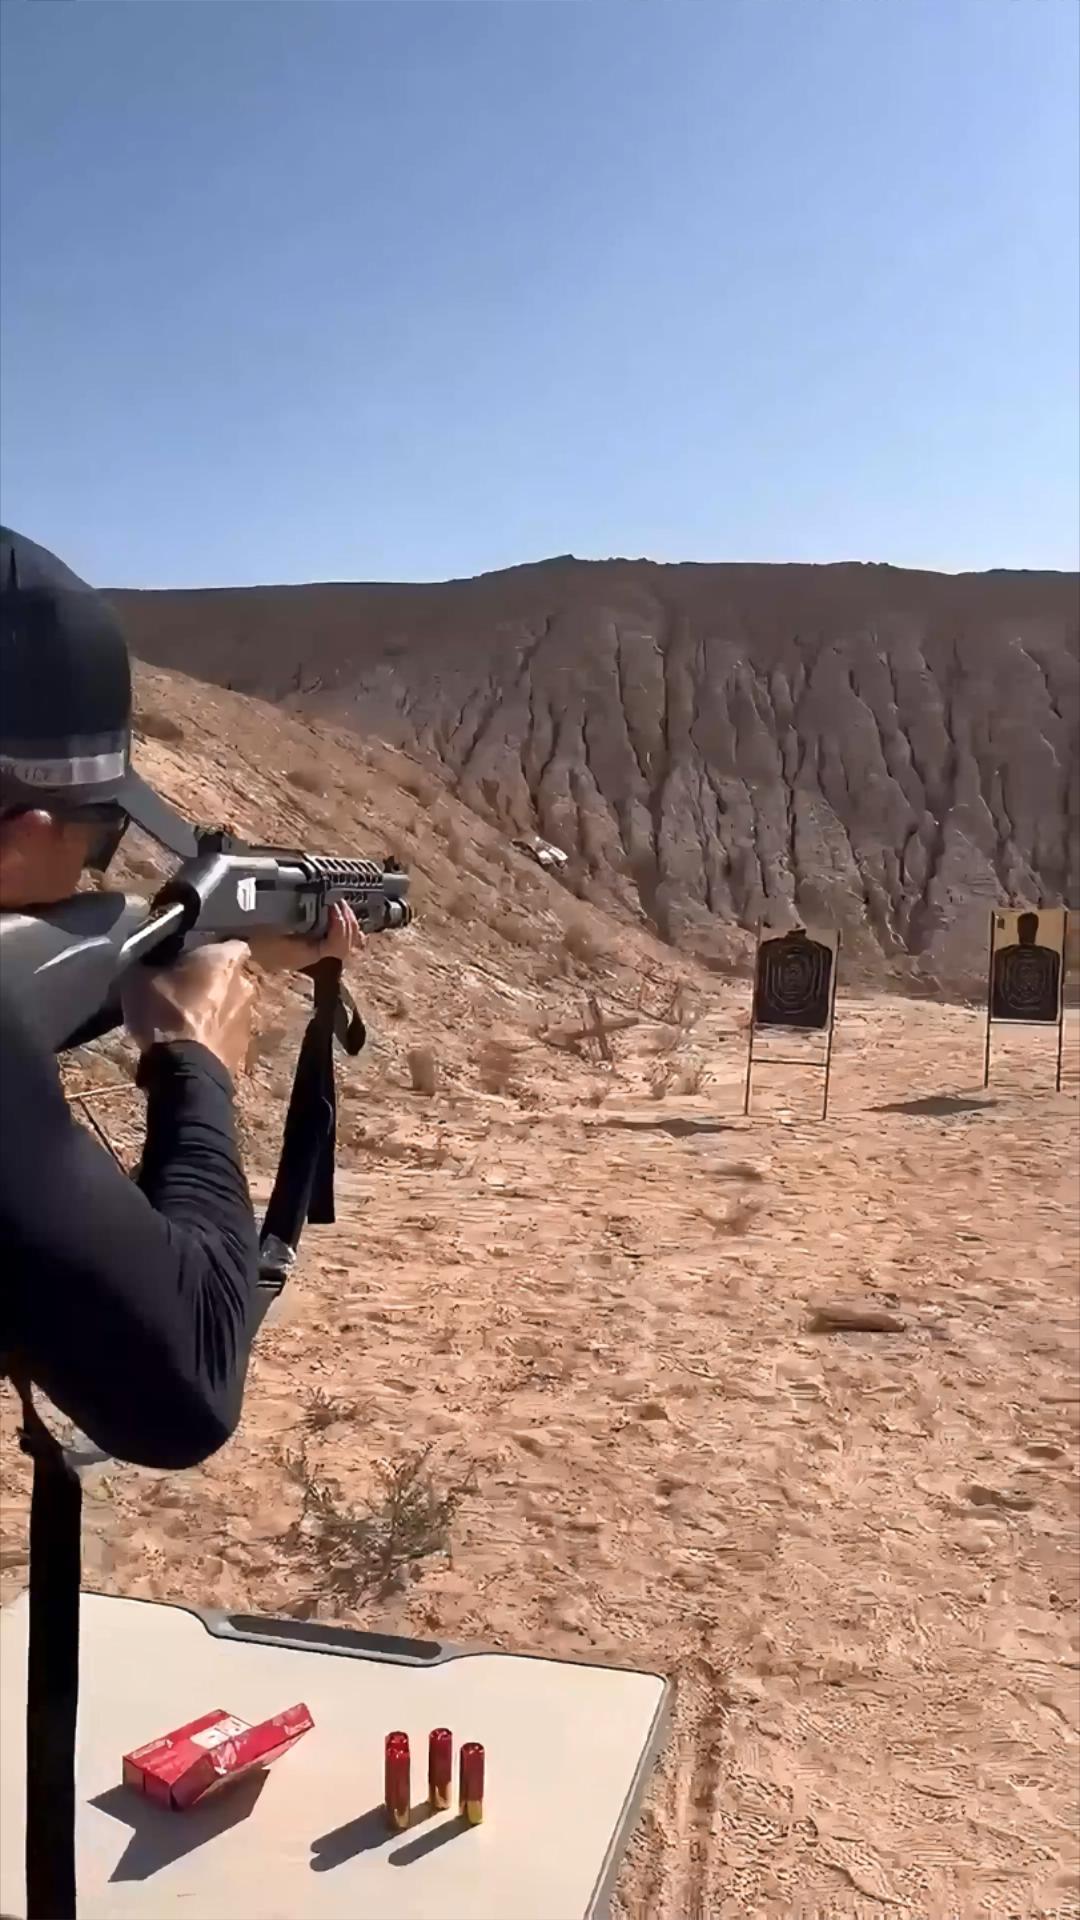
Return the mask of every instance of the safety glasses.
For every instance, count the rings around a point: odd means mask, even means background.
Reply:
[[[96,829],[87,853],[85,864],[90,870],[102,874],[106,872],[130,823],[130,815],[116,802],[101,802],[64,810],[63,818],[92,826]]]
[[[118,802],[101,802],[59,807],[50,799],[49,810],[62,820],[89,825],[96,829],[91,839],[84,863],[88,869],[102,874],[106,872],[130,823],[129,813]],[[3,809],[4,817],[12,817],[33,810],[24,806]]]

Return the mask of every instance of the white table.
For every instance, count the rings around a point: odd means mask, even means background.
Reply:
[[[603,1665],[443,1646],[306,1623],[204,1613],[148,1602],[83,1595],[77,1799],[80,1920],[440,1920],[601,1920],[664,1728],[669,1688],[663,1676]],[[269,1771],[238,1782],[183,1814],[159,1809],[119,1784],[123,1753],[217,1706],[253,1723],[302,1699],[312,1710],[315,1728]],[[23,1916],[24,1735],[27,1604],[25,1595],[0,1615],[0,1913]],[[414,1823],[404,1835],[387,1833],[381,1812],[384,1735],[396,1727],[409,1732],[413,1758]],[[487,1765],[484,1823],[468,1829],[456,1814],[456,1752],[469,1739],[484,1743]],[[455,1740],[455,1807],[432,1817],[426,1810],[427,1734],[448,1725]]]

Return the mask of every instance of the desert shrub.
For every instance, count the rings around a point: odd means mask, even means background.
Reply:
[[[652,1043],[654,1051],[661,1054],[669,1054],[681,1049],[691,1038],[700,1020],[700,1008],[691,990],[684,981],[676,984],[659,1010],[650,1016],[657,1022],[658,1031]]]
[[[438,1169],[453,1158],[449,1144],[442,1136],[430,1145],[400,1138],[385,1124],[380,1127],[353,1126],[344,1137],[344,1144],[348,1149],[366,1154],[372,1158],[396,1162],[419,1168]]]
[[[591,928],[583,920],[575,920],[567,923],[563,931],[563,944],[567,953],[580,964],[591,967],[597,966],[602,961],[604,949]]]
[[[305,1442],[297,1452],[284,1451],[280,1457],[288,1477],[301,1492],[302,1508],[298,1523],[290,1532],[288,1543],[307,1555],[315,1581],[315,1598],[325,1598],[353,1608],[367,1595],[384,1596],[402,1586],[411,1574],[415,1578],[420,1562],[434,1554],[450,1554],[452,1525],[465,1498],[477,1490],[472,1471],[462,1480],[440,1485],[429,1468],[430,1447],[377,1466],[378,1490],[359,1507],[347,1506],[336,1483],[321,1479],[309,1461]]]
[[[431,780],[421,773],[409,771],[401,776],[398,785],[427,809],[433,805],[438,795],[438,790]]]
[[[541,944],[543,936],[536,924],[524,915],[501,908],[495,910],[490,917],[490,924],[493,931],[509,945],[530,948],[535,948]]]
[[[651,1096],[660,1100],[670,1094],[677,1096],[689,1096],[700,1092],[705,1079],[705,1067],[703,1062],[693,1062],[680,1066],[669,1060],[654,1071],[650,1085]]]
[[[318,1385],[301,1392],[302,1423],[306,1433],[313,1434],[322,1432],[338,1422],[349,1420],[355,1417],[357,1410],[355,1403],[340,1401],[328,1394]]]
[[[478,1059],[478,1068],[480,1084],[483,1091],[493,1094],[504,1094],[512,1091],[517,1064],[516,1051],[506,1042],[490,1039],[481,1047]]]
[[[176,744],[184,739],[184,728],[175,718],[159,709],[148,708],[136,710],[133,719],[133,724],[136,734],[148,739],[152,739],[168,744]]]
[[[297,767],[286,771],[285,777],[291,786],[302,792],[313,795],[321,795],[325,793],[326,781],[321,771],[314,767]]]
[[[569,963],[568,958],[561,950],[556,952],[547,947],[539,956],[534,969],[534,978],[538,986],[549,986],[567,978]]]
[[[679,1069],[675,1077],[674,1091],[681,1095],[692,1095],[700,1092],[705,1076],[705,1068],[703,1062],[693,1062]]]
[[[410,1049],[407,1055],[407,1062],[413,1091],[427,1096],[432,1096],[437,1092],[438,1080],[437,1064],[431,1047],[422,1046]]]
[[[733,1202],[724,1213],[716,1214],[702,1210],[701,1216],[716,1233],[732,1236],[746,1232],[758,1214],[760,1209],[757,1203],[741,1199]]]
[[[459,888],[447,899],[446,912],[450,918],[467,923],[472,921],[476,916],[476,901],[471,891],[466,888]]]
[[[664,1067],[656,1070],[649,1081],[649,1092],[651,1097],[658,1101],[663,1100],[671,1089],[674,1077],[673,1070],[669,1067]]]

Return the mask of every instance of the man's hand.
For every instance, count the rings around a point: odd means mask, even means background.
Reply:
[[[254,936],[250,944],[251,956],[264,971],[271,973],[284,973],[302,970],[323,960],[334,959],[345,961],[363,944],[363,936],[352,908],[342,902],[335,902],[331,909],[327,934],[322,941],[305,941],[294,937]]]
[[[194,1041],[207,1047],[236,1079],[243,1068],[251,1040],[252,1005],[256,988],[245,970],[250,950],[244,941],[232,941],[193,948],[167,969],[136,968],[126,977],[123,993],[124,1023],[142,1053],[157,1042]]]
[[[208,944],[185,952],[175,964],[163,969],[137,968],[127,977],[123,995],[124,1018],[129,1032],[142,1052],[159,1041],[189,1040],[203,1044],[221,1060],[235,1080],[248,1058],[252,1025],[252,1005],[256,987],[244,970],[250,958],[268,973],[298,971],[325,959],[347,960],[363,939],[353,910],[343,903],[334,903],[326,937],[319,942],[276,936],[256,937],[250,945],[241,941]]]

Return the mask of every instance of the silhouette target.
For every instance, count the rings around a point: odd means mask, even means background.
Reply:
[[[832,973],[835,957],[833,949],[810,937],[804,929],[797,929],[784,935],[762,941],[758,949],[753,1016],[756,1026],[823,1030],[830,1026]]]
[[[990,1016],[994,1021],[1057,1024],[1060,1013],[1062,959],[1060,951],[1039,943],[1039,914],[1032,911],[1019,913],[1015,920],[1015,940],[994,949],[991,970]],[[1003,915],[998,921],[999,927],[1005,925]]]

